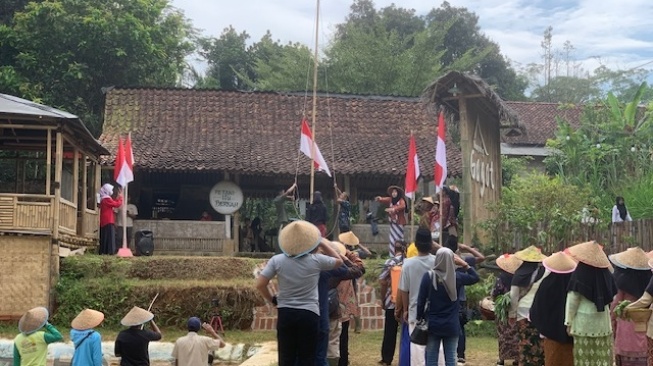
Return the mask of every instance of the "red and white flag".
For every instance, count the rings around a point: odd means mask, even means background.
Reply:
[[[414,199],[414,194],[417,189],[417,182],[420,176],[420,169],[419,162],[416,149],[416,145],[414,137],[411,132],[409,144],[409,148],[407,166],[406,176],[405,181],[405,196],[409,197],[410,199]]]
[[[438,134],[436,148],[434,173],[436,190],[439,191],[444,185],[447,175],[446,147],[445,140],[445,124],[444,113],[440,112],[439,116],[438,127]]]
[[[126,187],[128,183],[132,182],[134,180],[133,169],[133,158],[131,146],[131,141],[128,137],[127,142],[127,147],[123,142],[122,136],[119,141],[118,149],[115,162],[114,175],[114,180],[123,187]]]
[[[330,178],[331,176],[330,171],[316,143],[314,147],[315,155],[316,155],[314,159],[312,155],[313,147],[313,140],[311,130],[308,125],[308,121],[304,118],[301,125],[300,151],[305,155],[313,160],[315,168],[319,170],[324,171]]]

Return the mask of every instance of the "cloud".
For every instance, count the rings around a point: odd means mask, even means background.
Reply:
[[[612,68],[628,68],[637,66],[653,60],[653,35],[650,31],[653,27],[653,3],[649,0],[622,0],[618,4],[612,0],[451,0],[450,5],[457,7],[466,7],[478,15],[481,31],[500,45],[502,53],[518,65],[541,62],[541,43],[544,31],[549,25],[553,27],[553,46],[560,49],[567,39],[575,46],[574,57],[587,69],[592,70],[601,63]],[[239,31],[245,30],[251,37],[250,42],[258,41],[269,29],[274,39],[284,42],[300,42],[314,48],[315,0],[245,0],[230,2],[223,0],[173,0],[173,5],[181,9],[205,35],[219,36],[223,29],[231,25]],[[349,12],[353,0],[322,0],[320,23],[320,45],[321,50],[333,34],[336,25],[344,21]],[[375,0],[376,9],[398,3],[400,7],[413,9],[422,16],[438,4],[421,0]]]

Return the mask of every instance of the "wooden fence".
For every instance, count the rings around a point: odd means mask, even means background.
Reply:
[[[594,240],[603,245],[607,253],[616,253],[637,245],[647,252],[653,250],[653,218],[634,221],[607,225],[580,224],[567,230],[564,235],[541,235],[543,225],[536,225],[528,235],[515,233],[507,224],[505,233],[513,233],[507,237],[512,237],[512,246],[509,241],[502,249],[507,252],[519,250],[531,244],[541,246],[544,252],[550,253],[562,250],[567,247],[586,241]],[[544,238],[537,243],[533,243],[539,237]]]

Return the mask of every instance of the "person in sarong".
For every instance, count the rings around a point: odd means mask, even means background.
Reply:
[[[390,223],[389,248],[390,257],[395,257],[395,249],[394,244],[399,240],[404,240],[404,227],[406,224],[406,202],[404,198],[404,190],[397,186],[390,186],[387,190],[389,197],[382,197],[378,196],[374,199],[381,203],[390,206],[384,210],[388,213]]]
[[[643,294],[636,302],[632,303],[626,307],[626,311],[630,310],[639,309],[649,309],[653,301],[653,277],[649,282]],[[647,329],[645,334],[647,342],[647,366],[653,366],[653,317],[650,317],[647,325]],[[649,261],[649,267],[653,268],[653,261]],[[653,252],[649,252],[649,258],[653,257]]]
[[[519,356],[517,329],[516,324],[510,324],[507,320],[503,321],[496,317],[495,320],[497,329],[499,356],[497,363],[498,366],[503,366],[506,360],[513,360],[513,365],[517,365]],[[510,292],[511,283],[515,272],[521,265],[524,262],[512,254],[505,254],[496,259],[496,263],[501,271],[496,281],[495,286],[491,294],[494,301],[496,301],[498,296],[503,295]]]
[[[611,322],[609,305],[617,291],[616,285],[609,269],[610,263],[601,245],[593,241],[575,245],[567,249],[568,253],[579,262],[571,277],[566,300],[565,317],[565,324],[567,331],[574,339],[573,357],[575,366],[612,366],[614,361],[613,354],[613,333]]]

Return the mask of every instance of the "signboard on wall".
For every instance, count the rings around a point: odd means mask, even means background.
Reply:
[[[221,214],[230,215],[239,210],[243,203],[244,199],[242,191],[238,185],[231,181],[221,181],[212,188],[209,195],[210,204],[215,211]]]

